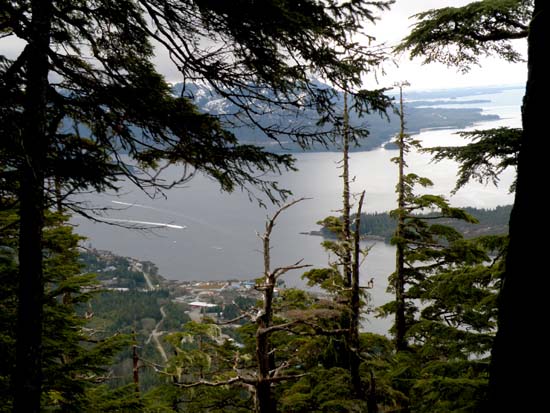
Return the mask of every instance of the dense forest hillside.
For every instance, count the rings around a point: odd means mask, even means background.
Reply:
[[[79,306],[77,313],[86,320],[86,330],[93,332],[97,340],[119,335],[128,335],[137,346],[137,354],[130,345],[117,354],[110,368],[113,377],[107,381],[107,386],[113,390],[133,382],[133,364],[135,356],[139,361],[139,386],[142,391],[147,391],[165,382],[164,377],[158,374],[158,368],[166,363],[171,346],[165,338],[179,332],[191,321],[199,322],[203,320],[230,320],[239,316],[241,312],[255,306],[258,297],[256,290],[250,289],[253,282],[240,280],[217,282],[206,281],[184,282],[168,280],[160,275],[154,263],[117,255],[112,252],[90,248],[80,248],[79,259],[85,274],[94,273],[99,284],[94,290],[93,299]],[[240,323],[221,328],[224,338],[231,340],[242,340],[235,329]]]

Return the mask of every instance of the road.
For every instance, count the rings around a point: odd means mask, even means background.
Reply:
[[[168,357],[159,339],[159,337],[164,333],[161,331],[159,331],[159,327],[166,317],[166,313],[163,306],[159,308],[162,315],[161,320],[157,323],[148,338],[145,344],[149,344],[151,340],[153,340],[158,351],[162,358],[165,363],[168,361]]]
[[[199,323],[202,321],[203,316],[201,308],[195,307],[196,308],[192,308],[188,313],[188,314],[192,321]]]
[[[151,291],[155,290],[155,288],[149,276],[145,271],[141,271],[148,286],[148,289]]]

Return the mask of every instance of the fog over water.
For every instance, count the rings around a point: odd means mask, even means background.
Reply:
[[[127,230],[110,225],[94,223],[79,217],[73,219],[79,233],[87,237],[94,248],[110,250],[118,254],[154,262],[164,277],[177,280],[240,279],[256,278],[262,274],[262,259],[257,231],[263,233],[266,217],[275,211],[275,207],[261,208],[240,191],[232,194],[221,193],[215,182],[198,175],[186,187],[167,191],[167,198],[153,199],[126,184],[119,195],[108,194],[88,196],[89,201],[96,205],[114,208],[107,216],[110,223],[125,221],[143,226],[156,223],[154,231]],[[338,165],[341,155],[335,152],[327,153],[296,153],[298,172],[286,173],[279,178],[280,186],[292,190],[294,198],[305,197],[311,198],[296,205],[282,214],[274,230],[272,240],[272,267],[292,264],[299,260],[317,267],[326,266],[329,258],[320,245],[322,238],[300,233],[318,229],[317,221],[329,215],[337,215],[340,207],[342,187]],[[428,192],[448,196],[454,206],[470,206],[489,208],[513,203],[513,195],[507,192],[514,174],[511,169],[503,174],[499,188],[472,183],[450,198],[450,192],[455,184],[457,167],[453,162],[432,163],[429,155],[413,152],[408,157],[409,170],[431,179],[435,184]],[[387,211],[395,207],[395,187],[398,169],[390,160],[398,151],[379,149],[373,151],[351,153],[352,192],[366,191],[366,202],[363,210],[370,212]],[[374,278],[374,288],[371,292],[373,304],[377,305],[387,301],[387,277],[394,269],[394,248],[382,242],[376,242],[361,269],[361,277],[365,285],[370,278]],[[468,129],[481,129],[503,126],[520,127],[520,104],[523,93],[522,89],[512,89],[490,95],[476,95],[474,99],[489,99],[492,103],[472,105],[484,108],[484,113],[501,115],[502,120],[485,122]],[[454,133],[458,130],[426,130],[416,136],[424,147],[461,144],[463,140]],[[286,285],[304,287],[299,271],[286,275]],[[370,329],[382,331],[386,327],[374,319]],[[169,170],[169,174],[176,174],[177,170]],[[366,245],[374,244],[367,240]]]

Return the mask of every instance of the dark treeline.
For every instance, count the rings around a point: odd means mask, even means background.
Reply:
[[[99,294],[90,301],[87,306],[88,311],[92,311],[94,316],[90,326],[111,333],[122,332],[131,333],[132,326],[139,328],[141,320],[148,318],[153,319],[157,322],[161,320],[162,316],[160,310],[161,305],[169,301],[167,291],[160,290],[160,291],[145,292],[139,291],[107,291]]]
[[[508,233],[508,224],[512,206],[509,205],[505,206],[499,206],[494,209],[484,209],[469,207],[463,208],[464,211],[478,220],[478,223],[474,223],[442,218],[433,221],[452,227],[461,233],[467,238],[472,238],[483,235],[500,235]],[[360,234],[365,237],[370,237],[381,238],[388,243],[395,232],[396,226],[396,220],[388,213],[366,213],[361,216]],[[326,238],[334,238],[334,235],[328,227],[322,227],[319,234]],[[419,217],[431,217],[438,216],[436,212],[419,215]]]

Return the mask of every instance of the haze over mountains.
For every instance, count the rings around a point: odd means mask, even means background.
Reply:
[[[484,99],[472,99],[473,96],[500,93],[516,86],[497,86],[493,87],[452,89],[443,91],[412,91],[406,93],[407,132],[416,133],[424,129],[449,128],[461,129],[483,121],[499,120],[499,115],[484,114],[480,107],[472,107],[488,102]],[[353,111],[350,115],[350,120],[353,125],[366,127],[369,131],[369,137],[351,150],[362,151],[375,149],[386,144],[399,130],[398,116],[389,108],[388,118],[373,113],[360,118]],[[192,98],[202,112],[215,115],[234,115],[239,113],[238,107],[222,97],[207,85],[196,83],[186,83],[178,83],[173,86],[174,93]],[[277,142],[250,126],[239,121],[235,122],[235,117],[231,116],[231,124],[228,123],[228,128],[235,133],[241,143],[247,143],[268,147],[275,152],[287,152],[302,151],[302,148],[287,137],[283,137]],[[319,116],[313,110],[305,111],[299,116],[279,110],[272,110],[255,119],[263,125],[279,125],[297,127],[302,127],[306,130],[312,130],[317,127],[315,123]],[[335,145],[324,146],[319,144],[313,144],[309,150],[319,151],[338,150]],[[342,107],[343,95],[339,94],[335,105]],[[460,98],[468,96],[468,101]]]

